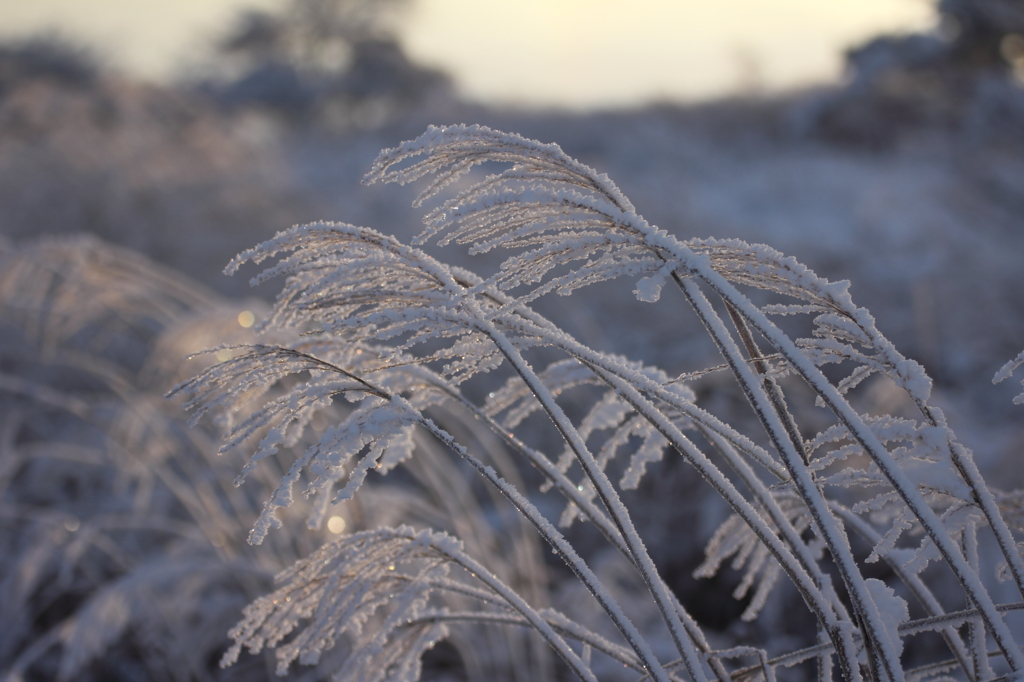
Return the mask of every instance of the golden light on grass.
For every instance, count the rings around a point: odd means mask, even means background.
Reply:
[[[240,312],[237,319],[240,326],[244,328],[248,328],[252,327],[255,321],[255,316],[253,312],[248,310],[243,310],[245,311]]]
[[[331,533],[338,534],[342,533],[345,529],[347,525],[345,519],[339,516],[333,516],[328,519],[327,525],[328,529]]]

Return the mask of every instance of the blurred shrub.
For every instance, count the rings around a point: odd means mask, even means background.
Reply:
[[[966,134],[975,142],[1020,141],[1013,133],[1024,120],[1024,92],[1019,85],[1024,72],[1024,7],[1012,0],[943,0],[936,5],[939,16],[938,28],[933,33],[878,37],[847,52],[850,85],[815,102],[814,127],[826,139],[848,145],[877,149],[890,146],[908,134],[940,130]]]

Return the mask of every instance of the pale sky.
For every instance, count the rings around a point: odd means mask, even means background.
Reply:
[[[560,106],[576,108],[637,104],[653,100],[695,101],[733,93],[748,85],[775,90],[833,81],[841,76],[842,50],[878,33],[927,29],[935,21],[931,3],[926,0],[454,0],[414,0],[401,30],[402,41],[413,58],[452,73],[462,95],[477,102]],[[284,0],[0,0],[0,36],[18,36],[52,30],[88,45],[121,70],[151,78],[165,78],[200,60],[213,40],[243,7],[280,8]]]

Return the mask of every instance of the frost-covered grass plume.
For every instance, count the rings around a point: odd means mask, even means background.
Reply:
[[[256,545],[273,536],[300,499],[310,528],[317,528],[346,500],[358,499],[371,480],[415,463],[425,448],[443,446],[484,481],[526,520],[592,598],[603,621],[586,622],[539,602],[470,537],[402,524],[353,532],[323,546],[278,575],[276,589],[248,605],[222,663],[272,647],[281,673],[294,664],[316,664],[343,643],[346,653],[333,669],[338,680],[417,680],[424,651],[461,630],[531,630],[578,679],[690,680],[831,679],[884,681],[1024,679],[1021,619],[1024,566],[1017,543],[1019,499],[990,487],[930,396],[932,385],[922,366],[900,354],[850,296],[847,282],[830,282],[770,247],[734,240],[681,238],[649,224],[609,178],[567,156],[560,148],[480,126],[438,127],[379,155],[365,182],[426,183],[415,205],[430,205],[413,246],[370,228],[323,222],[292,228],[235,258],[228,273],[254,262],[266,267],[252,282],[283,278],[282,292],[260,325],[277,340],[224,347],[229,354],[171,392],[186,395],[196,423],[209,414],[226,430],[221,452],[250,451],[239,484],[276,458],[284,462],[248,537]],[[729,562],[743,576],[734,596],[747,599],[743,620],[751,620],[787,584],[816,625],[800,642],[738,642],[710,634],[684,607],[659,572],[626,501],[650,468],[665,457],[681,458],[730,508],[696,574],[711,578]],[[541,313],[546,297],[612,281],[631,288],[649,314],[701,326],[722,357],[709,368],[658,367],[593,348]],[[630,568],[645,594],[624,597],[572,540],[573,523],[589,523]],[[461,414],[516,453],[530,483],[494,466],[488,455],[435,417],[443,408]],[[730,377],[749,407],[748,418],[716,417],[692,387],[711,375]],[[468,245],[470,254],[509,253],[492,272],[475,272],[445,264],[419,247]],[[881,381],[904,392],[909,411],[882,412],[858,390]],[[648,602],[654,621],[635,622],[636,600]],[[1024,360],[1018,355],[995,378],[1007,379]],[[529,648],[512,668],[541,653]],[[560,510],[541,491],[560,494]]]

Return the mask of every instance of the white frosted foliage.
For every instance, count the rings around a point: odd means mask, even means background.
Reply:
[[[877,579],[867,579],[866,584],[870,595],[881,616],[881,620],[884,627],[884,635],[889,641],[897,656],[902,652],[903,642],[898,628],[909,620],[909,610],[906,601],[895,594],[894,590],[883,582]]]
[[[424,429],[478,474],[538,532],[593,597],[618,642],[552,611],[536,609],[448,535],[406,527],[360,530],[318,550],[281,575],[277,591],[249,605],[224,662],[235,660],[241,648],[275,647],[280,671],[295,663],[315,663],[344,636],[352,646],[337,679],[416,680],[423,651],[461,625],[530,627],[581,680],[594,680],[602,656],[657,682],[764,677],[812,658],[827,679],[836,661],[843,679],[900,682],[944,671],[974,680],[972,656],[990,640],[1011,678],[1024,670],[1024,655],[983,580],[976,534],[987,527],[1009,575],[1024,594],[1024,566],[1004,513],[1010,498],[994,495],[938,408],[929,403],[933,384],[920,364],[902,355],[851,297],[849,282],[830,282],[771,247],[729,239],[681,239],[647,222],[609,179],[550,145],[480,126],[436,127],[379,155],[365,181],[405,183],[427,179],[415,205],[432,201],[416,243],[464,244],[472,255],[504,251],[504,260],[487,277],[453,266],[375,230],[334,222],[295,227],[236,257],[227,270],[269,262],[254,283],[282,276],[285,284],[264,327],[292,335],[293,344],[247,346],[175,390],[188,393],[197,418],[221,415],[226,449],[247,447],[253,454],[240,479],[273,456],[289,462],[251,536],[262,541],[299,485],[318,501],[308,521],[317,526],[331,505],[358,495],[373,471],[383,475],[416,457],[417,432]],[[711,578],[727,564],[742,574],[732,597],[750,600],[741,618],[751,621],[767,609],[778,585],[790,581],[817,624],[818,640],[785,655],[749,645],[716,651],[659,574],[620,491],[635,488],[668,457],[681,459],[729,505],[694,576]],[[636,299],[674,320],[672,305],[688,304],[721,357],[707,365],[666,370],[588,347],[532,308],[535,299],[621,278],[632,284]],[[558,507],[538,504],[433,420],[433,410],[454,406],[478,420],[487,437],[471,434],[474,447],[495,437],[540,473],[542,489],[564,497],[560,525],[590,521],[643,586],[660,638],[658,648],[626,615],[602,580],[548,518]],[[908,632],[939,631],[950,661],[916,671],[904,671],[901,655]],[[748,411],[733,424],[698,402],[730,380]],[[945,564],[957,595],[932,595],[923,570],[931,561]],[[876,384],[900,394],[903,406],[897,415],[862,405]],[[864,566],[883,560],[893,569],[886,581],[864,578]],[[914,596],[928,616],[913,622],[899,588]],[[997,372],[995,382],[1007,379],[1024,361],[1023,353]],[[448,598],[456,593],[473,601],[470,609],[451,610]],[[970,604],[971,613],[944,614],[945,602]],[[679,288],[676,304],[661,299],[665,285]],[[472,172],[485,161],[499,166],[491,175]],[[746,657],[756,665],[742,671],[729,661]],[[329,413],[330,422],[307,437],[312,424]],[[480,402],[469,398],[482,385],[490,385]],[[543,417],[554,430],[533,433]],[[790,323],[809,336],[791,338]],[[971,622],[967,639],[957,628]]]
[[[1012,360],[1003,365],[993,378],[993,383],[997,384],[1011,377],[1016,369],[1024,364],[1024,351],[1023,351]],[[1014,404],[1024,404],[1024,390],[1013,399]],[[1024,387],[1024,378],[1020,382]]]

